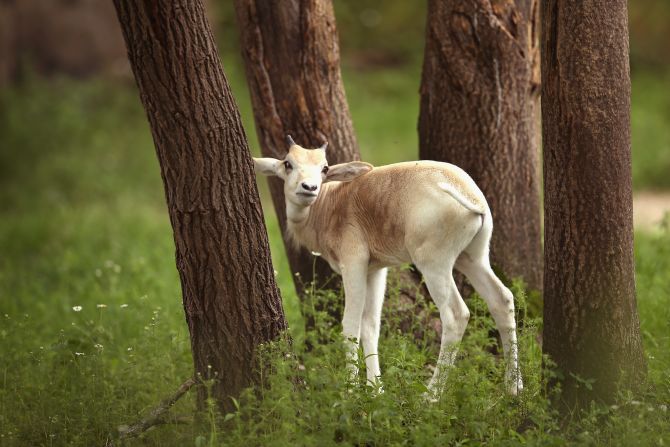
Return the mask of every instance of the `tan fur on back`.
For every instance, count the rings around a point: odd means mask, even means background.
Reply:
[[[435,237],[437,241],[445,231],[455,231],[462,225],[459,219],[470,223],[476,215],[464,208],[438,186],[439,182],[447,182],[452,185],[466,198],[474,204],[486,208],[486,202],[483,195],[472,180],[459,168],[450,164],[428,161],[401,163],[378,167],[348,183],[338,182],[325,183],[317,200],[311,207],[307,221],[297,224],[288,224],[289,233],[296,242],[313,251],[319,252],[333,265],[337,265],[354,250],[368,249],[369,264],[381,266],[395,265],[410,261],[410,250],[426,242],[424,238]],[[423,227],[430,229],[428,236],[423,236]]]

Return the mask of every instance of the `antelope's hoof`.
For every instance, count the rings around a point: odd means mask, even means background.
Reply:
[[[514,378],[506,380],[506,385],[508,394],[515,397],[519,395],[523,391],[524,385],[523,387],[523,382],[521,377],[517,377],[519,378]]]

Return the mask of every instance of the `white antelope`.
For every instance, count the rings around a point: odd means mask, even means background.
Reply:
[[[254,158],[256,172],[284,180],[288,233],[297,244],[320,254],[342,278],[345,294],[345,305],[342,325],[344,338],[351,341],[349,355],[352,378],[358,374],[355,366],[359,340],[363,347],[368,381],[374,385],[380,377],[378,348],[381,314],[388,267],[413,262],[422,273],[429,291],[440,313],[442,323],[441,346],[436,368],[428,387],[433,396],[439,395],[446,371],[454,363],[457,345],[461,340],[469,319],[469,311],[457,288],[452,275],[453,268],[463,272],[486,302],[499,330],[506,360],[505,382],[509,392],[515,396],[523,387],[519,370],[513,295],[492,271],[489,261],[489,246],[493,225],[491,213],[483,194],[472,179],[461,169],[451,164],[432,161],[405,162],[378,167],[359,161],[327,166],[326,144],[317,149],[306,149],[298,145],[288,136],[289,149],[284,159]]]

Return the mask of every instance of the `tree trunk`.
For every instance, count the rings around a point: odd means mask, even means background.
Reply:
[[[187,1],[148,1],[114,0],[142,101],[147,113],[159,160],[176,247],[176,261],[180,276],[186,317],[190,331],[195,371],[204,378],[217,378],[211,390],[225,411],[233,408],[229,396],[235,396],[255,379],[255,351],[259,344],[276,338],[286,327],[280,296],[274,280],[267,238],[248,145],[237,108],[222,68],[201,0]],[[201,390],[199,397],[202,405],[205,390]]]
[[[297,143],[305,147],[317,147],[328,141],[327,159],[332,164],[360,159],[358,147],[341,78],[338,40],[333,8],[330,0],[284,0],[280,2],[251,0],[234,0],[241,38],[247,78],[250,90],[259,142],[264,156],[283,159],[287,151],[286,135],[290,134]],[[292,272],[301,274],[294,281],[299,296],[304,287],[312,281],[315,258],[305,249],[296,250],[287,238],[285,201],[282,180],[270,177],[269,184],[274,206],[282,232],[287,255]],[[317,257],[316,262],[317,287],[338,288],[339,282],[326,262]]]
[[[0,83],[3,77],[10,82],[16,82],[27,76],[38,74],[42,76],[63,75],[81,78],[104,75],[129,76],[129,68],[122,36],[117,22],[114,16],[114,8],[111,3],[92,0],[85,1],[3,0],[0,4]]]
[[[263,155],[283,159],[287,150],[285,135],[290,134],[298,144],[308,147],[317,147],[327,140],[329,144],[327,155],[330,164],[360,159],[358,147],[341,77],[338,39],[333,8],[330,0],[287,0],[279,2],[269,2],[253,0],[235,0],[236,13],[241,36],[247,78],[251,94],[258,137]],[[397,272],[390,278],[397,278],[403,285],[401,296],[387,306],[387,316],[400,327],[407,328],[412,327],[412,320],[417,318],[431,328],[439,324],[439,317],[425,310],[425,286],[420,283],[420,275]],[[294,281],[297,293],[301,297],[304,287],[313,280],[314,257],[304,249],[296,250],[286,236],[286,214],[282,180],[270,177],[269,182],[274,206],[282,232],[287,255],[292,272],[301,274]],[[321,258],[316,258],[316,281],[319,288],[339,289],[340,279]],[[339,321],[341,316],[332,310],[341,308],[329,306],[329,312]],[[306,315],[307,328],[313,327],[313,319]],[[419,337],[423,337],[423,331],[413,331]]]
[[[16,13],[14,4],[6,2],[0,2],[0,88],[4,88],[16,79],[18,67],[18,63]]]
[[[422,78],[419,126],[421,158],[445,161],[458,165],[471,175],[483,191],[491,207],[495,228],[491,247],[492,263],[507,278],[522,277],[531,289],[540,290],[542,286],[542,259],[541,255],[538,152],[536,127],[539,87],[537,28],[538,2],[534,0],[429,0],[424,64]]]
[[[627,9],[625,0],[549,0],[544,5],[542,13],[542,57],[545,214],[545,264],[544,351],[556,363],[561,375],[564,402],[570,407],[581,406],[595,398],[610,401],[614,399],[617,385],[632,385],[643,376],[646,368],[642,349],[636,305],[634,274],[630,133],[630,82],[628,52]],[[583,381],[593,381],[589,388]]]

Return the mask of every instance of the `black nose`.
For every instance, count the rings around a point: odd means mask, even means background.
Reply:
[[[308,191],[314,191],[318,188],[317,185],[310,185],[306,183],[302,183],[301,185],[303,189],[307,190]]]

